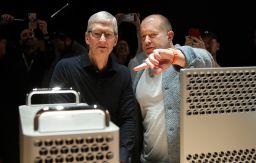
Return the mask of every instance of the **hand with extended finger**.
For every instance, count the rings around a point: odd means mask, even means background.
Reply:
[[[145,62],[138,66],[133,69],[135,71],[139,71],[148,68],[152,69],[154,74],[156,75],[160,73],[166,69],[172,64],[176,64],[177,62],[178,56],[181,55],[184,57],[182,53],[179,50],[170,48],[168,49],[155,49],[148,57],[145,61]]]
[[[0,23],[5,24],[11,23],[13,21],[15,17],[9,14],[4,14],[0,15]]]

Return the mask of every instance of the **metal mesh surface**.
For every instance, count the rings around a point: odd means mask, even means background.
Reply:
[[[35,123],[34,123],[37,118],[40,126],[43,122],[45,127],[53,125],[54,121],[47,121],[47,116],[44,117],[44,121],[40,120],[36,115],[40,115],[43,116],[44,114],[38,114],[44,107],[54,108],[59,105],[44,105],[29,105],[31,106],[24,105],[19,107],[20,117],[20,153],[21,163],[115,163],[119,162],[119,128],[113,123],[106,119],[106,125],[102,128],[98,128],[97,124],[93,124],[95,128],[91,127],[88,129],[76,129],[78,124],[79,126],[81,121],[76,121],[76,118],[73,119],[74,123],[68,127],[72,130],[58,130],[58,126],[55,131],[51,130],[46,132],[45,130],[41,131],[34,127]],[[95,115],[89,112],[83,111],[79,115],[75,114],[70,114],[80,110],[76,110],[72,111],[67,111],[67,113],[63,119],[63,123],[70,117],[78,117],[77,119],[85,114],[90,113],[90,117],[86,116],[83,117],[88,117],[87,121],[92,121],[90,120],[100,117],[96,115],[100,112],[95,111]],[[88,105],[78,103],[80,104],[61,104],[65,108],[75,108],[78,106],[84,108]],[[47,113],[54,113],[53,115],[60,116],[54,111],[52,112],[44,112],[52,118],[52,115]],[[98,125],[103,126],[100,121]]]
[[[255,153],[256,143],[255,139],[256,135],[256,127],[255,129],[256,119],[256,67],[227,67],[225,68],[208,68],[186,69],[181,69],[181,118],[180,122],[181,128],[181,162],[198,163],[214,163],[218,162],[247,163],[252,163],[256,162],[256,151]]]
[[[220,70],[216,69],[215,71],[207,71],[189,72],[186,74],[187,82],[186,88],[188,95],[186,101],[189,105],[186,111],[187,115],[210,114],[223,114],[241,112],[246,112],[255,111],[256,99],[256,73],[254,69],[234,70],[230,70],[228,69],[224,70]]]
[[[33,149],[37,155],[32,156],[35,163],[44,163],[42,162],[48,163],[52,163],[57,162],[55,163],[72,162],[99,162],[106,163],[112,160],[114,156],[114,152],[110,150],[110,146],[112,146],[113,140],[113,136],[110,132],[106,134],[102,134],[90,136],[86,136],[82,137],[81,136],[75,137],[77,136],[67,137],[50,137],[46,139],[40,138],[42,139],[36,139],[33,143]]]

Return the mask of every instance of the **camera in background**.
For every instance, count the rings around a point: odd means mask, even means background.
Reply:
[[[135,18],[135,13],[127,13],[129,14],[124,14],[121,20],[125,22],[133,22]]]
[[[32,30],[33,32],[36,28],[37,30],[37,13],[28,13],[28,28]]]
[[[201,36],[201,32],[199,28],[190,28],[188,32],[189,36],[191,36],[199,38]]]

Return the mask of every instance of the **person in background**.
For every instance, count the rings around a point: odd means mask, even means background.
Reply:
[[[62,32],[61,31],[57,32],[53,32],[51,35],[50,39],[54,47],[56,58],[58,60],[69,57],[80,55],[86,52],[87,50],[85,46],[79,43],[71,36],[66,32]]]
[[[53,49],[53,53],[54,57],[53,61],[50,67],[48,72],[47,72],[43,81],[44,84],[43,85],[47,87],[49,87],[49,83],[54,69],[56,65],[61,59],[66,58],[77,56],[83,54],[87,52],[87,51],[86,47],[81,44],[77,41],[70,35],[66,32],[58,31],[59,32],[54,32],[48,36],[50,37],[49,39],[51,43]]]
[[[142,51],[142,52],[136,54],[136,56],[131,59],[128,65],[128,67],[131,71],[131,75],[133,81],[135,77],[137,73],[137,72],[132,70],[132,69],[142,63],[146,58],[146,54]]]
[[[154,14],[148,16],[142,20],[140,28],[140,33],[143,50],[147,56],[146,60],[136,67],[133,68],[134,71],[138,71],[135,77],[133,84],[134,91],[141,111],[141,116],[142,132],[137,132],[143,135],[141,138],[143,139],[142,144],[137,143],[138,147],[142,147],[140,154],[140,160],[144,163],[180,163],[180,134],[179,130],[180,124],[179,120],[180,114],[180,82],[179,77],[181,68],[188,68],[213,67],[213,59],[210,53],[204,49],[194,48],[187,46],[181,46],[173,44],[174,33],[170,21],[165,16],[158,14]]]
[[[21,31],[20,36],[20,61],[22,64],[22,66],[26,68],[27,73],[29,77],[29,81],[30,85],[28,89],[28,92],[34,88],[44,88],[43,83],[44,76],[45,76],[49,69],[54,57],[52,49],[49,46],[49,49],[45,48],[41,49],[40,47],[41,47],[39,42],[37,38],[35,37],[35,33],[29,29],[25,29]]]
[[[119,63],[128,66],[128,65],[130,61],[137,53],[141,51],[139,32],[140,21],[139,14],[137,13],[130,13],[126,14],[122,13],[119,13],[115,16],[118,22],[119,35],[119,39],[117,44],[115,48],[114,49],[114,53],[118,62]]]
[[[220,42],[216,34],[212,32],[206,31],[204,31],[201,36],[204,42],[205,46],[205,47],[212,55],[215,62],[214,67],[221,67],[219,63],[217,62],[217,58],[218,52],[220,49]]]
[[[17,48],[13,41],[9,39],[5,32],[0,30],[0,88],[2,96],[0,99],[1,108],[0,111],[0,132],[1,130],[0,139],[0,162],[5,163],[19,163],[19,119],[18,106],[25,104],[26,91],[27,85],[27,81],[28,79],[26,75],[22,75],[25,73],[25,69],[22,69],[19,65],[19,61],[18,57]]]
[[[94,14],[89,18],[87,28],[85,35],[85,41],[88,46],[88,53],[74,57],[60,60],[55,67],[50,83],[50,87],[72,88],[80,93],[80,101],[88,104],[89,105],[99,105],[105,108],[109,111],[112,122],[119,126],[120,130],[120,162],[124,163],[128,163],[134,146],[137,125],[136,112],[136,102],[132,88],[132,84],[129,70],[126,66],[118,64],[112,57],[111,53],[118,40],[118,28],[116,18],[111,14],[105,11],[101,11]],[[64,95],[57,95],[53,97],[49,97],[50,103],[66,102],[70,100],[70,96],[62,94]]]
[[[217,59],[217,55],[220,48],[220,43],[216,34],[212,32],[206,31],[202,32],[201,32],[199,36],[192,36],[190,35],[185,37],[185,45],[188,45],[197,48],[202,48],[208,50],[211,54],[215,62],[214,63],[214,67],[221,67],[219,63],[218,65]]]
[[[19,63],[16,68],[24,70],[22,74],[28,77],[26,91],[28,94],[32,89],[37,88],[44,88],[48,87],[44,81],[52,63],[54,59],[54,54],[53,47],[50,42],[50,39],[48,29],[48,25],[46,21],[41,19],[36,20],[37,25],[36,29],[29,28],[29,24],[24,24],[18,36],[19,36],[17,48],[18,51],[17,56]],[[33,99],[33,104],[37,104],[45,102],[38,96]]]
[[[0,13],[0,30],[1,32],[6,38],[7,39],[12,42],[12,44],[18,45],[19,43],[19,34],[20,30],[24,28],[24,20],[22,19],[16,19],[14,15],[5,13],[3,14]],[[23,21],[18,21],[21,20]]]
[[[140,37],[140,14],[138,13],[131,13],[127,14],[119,13],[116,16],[118,21],[121,25],[119,26],[122,27],[122,24],[128,23],[133,24],[136,28],[134,32],[135,33],[136,33],[137,46],[136,46],[137,51],[134,51],[130,54],[134,54],[132,55],[130,55],[130,57],[127,64],[126,64],[131,71],[131,75],[133,80],[136,73],[136,72],[132,70],[132,68],[140,64],[146,57],[142,49]],[[130,33],[131,33],[129,29],[125,30],[124,29],[122,33],[130,35]],[[129,19],[129,16],[130,18],[132,14],[134,18],[135,19]],[[124,40],[119,39],[121,40],[120,43]]]

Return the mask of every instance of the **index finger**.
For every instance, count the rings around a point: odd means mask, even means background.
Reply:
[[[145,69],[149,67],[146,63],[143,63],[133,68],[134,71],[139,71]]]

